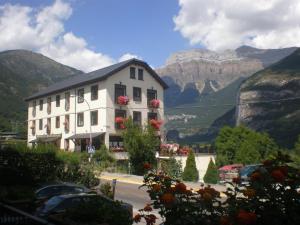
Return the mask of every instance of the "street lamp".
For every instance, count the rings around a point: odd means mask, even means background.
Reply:
[[[82,100],[87,104],[89,111],[90,113],[91,109],[90,106],[87,100],[84,98],[80,96],[76,95],[70,95],[70,97],[75,97],[76,100],[76,97]],[[92,133],[91,120],[90,123],[90,127],[89,142],[89,149],[92,149]],[[76,107],[75,109],[75,117],[76,115]],[[90,157],[89,160],[90,162]],[[76,127],[76,124],[75,125]]]

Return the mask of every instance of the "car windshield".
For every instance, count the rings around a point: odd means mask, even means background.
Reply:
[[[53,197],[47,201],[44,205],[43,210],[46,211],[50,210],[59,204],[63,201],[63,198],[59,197],[60,196],[57,196]]]
[[[248,166],[244,167],[244,168],[240,170],[240,176],[248,176],[258,168],[258,166]]]

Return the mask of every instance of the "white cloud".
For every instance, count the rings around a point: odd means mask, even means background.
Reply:
[[[143,59],[137,55],[129,53],[127,53],[125,54],[120,57],[118,61],[120,62],[128,60],[134,58],[139,59]]]
[[[72,9],[69,4],[60,0],[56,0],[53,5],[45,7],[39,10],[27,6],[7,4],[0,5],[0,50],[19,49],[26,49],[36,51],[62,63],[82,70],[88,72],[111,64],[117,61],[110,57],[101,53],[94,52],[88,48],[88,45],[84,39],[64,30],[64,21],[68,19],[72,13]]]
[[[260,48],[277,48],[293,46],[300,46],[300,0],[259,0],[255,1],[251,0],[179,0],[180,12],[173,18],[175,25],[175,30],[179,31],[183,36],[189,40],[192,45],[197,44],[201,44],[205,46],[209,49],[217,50],[221,50],[238,47],[244,44]]]

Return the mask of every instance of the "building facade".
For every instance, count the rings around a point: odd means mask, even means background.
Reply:
[[[121,134],[124,127],[124,119],[131,116],[134,122],[140,125],[145,125],[150,119],[154,126],[164,120],[164,100],[163,102],[164,89],[168,87],[164,82],[148,64],[140,60],[132,59],[102,69],[85,74],[81,74],[53,85],[27,98],[28,106],[28,144],[33,145],[41,143],[51,143],[57,145],[59,148],[71,151],[86,151],[91,136],[92,138],[92,144],[97,149],[103,144],[112,149],[123,149],[123,144]]]

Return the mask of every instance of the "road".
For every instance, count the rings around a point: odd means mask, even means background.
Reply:
[[[134,215],[138,213],[138,210],[144,208],[144,207],[147,203],[151,203],[150,199],[147,192],[145,188],[139,188],[140,185],[118,181],[117,180],[115,198],[116,200],[120,200],[124,202],[132,204],[134,209]],[[107,182],[111,183],[111,180],[107,180],[101,179],[101,182]],[[156,224],[160,224],[162,221],[160,217]],[[154,211],[154,214],[158,217],[159,215],[157,211]],[[142,222],[138,224],[144,224],[146,223]]]

